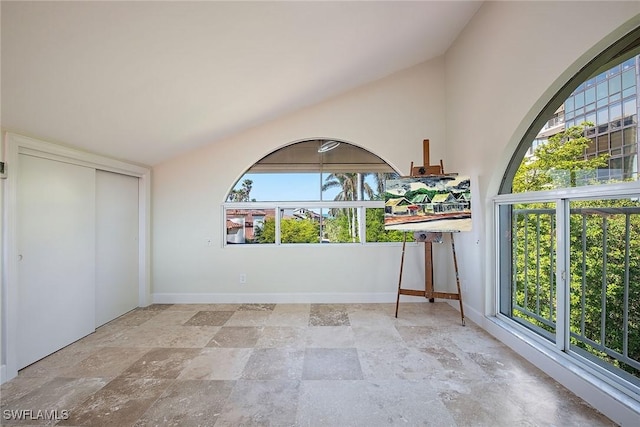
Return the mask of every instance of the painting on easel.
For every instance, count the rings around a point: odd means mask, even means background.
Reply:
[[[445,232],[471,231],[471,202],[470,177],[453,174],[448,175],[434,175],[386,180],[385,185],[385,213],[384,222],[386,230]]]

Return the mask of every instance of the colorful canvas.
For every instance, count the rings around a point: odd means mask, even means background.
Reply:
[[[437,175],[435,176],[411,177],[389,180],[385,181],[385,229],[389,230],[443,232],[471,231],[471,198],[470,177],[460,175]]]

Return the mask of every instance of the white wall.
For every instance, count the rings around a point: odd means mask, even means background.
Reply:
[[[271,151],[295,141],[317,137],[344,139],[374,152],[405,174],[411,162],[422,162],[422,139],[430,138],[432,163],[444,158],[445,169],[471,175],[473,187],[474,231],[456,235],[456,246],[465,306],[476,318],[490,311],[492,281],[482,279],[491,274],[491,242],[488,236],[490,198],[495,194],[508,160],[522,134],[545,103],[578,68],[605,46],[593,47],[607,35],[612,43],[622,33],[609,34],[640,10],[638,2],[486,2],[444,57],[416,66],[333,99],[186,154],[154,167],[153,196],[153,292],[157,301],[186,300],[225,300],[236,298],[278,300],[292,296],[303,301],[318,299],[317,293],[338,294],[358,294],[352,298],[374,293],[387,299],[396,290],[400,251],[399,246],[373,247],[298,246],[292,247],[222,247],[224,233],[220,206],[230,188],[249,166]],[[444,289],[454,287],[449,246],[435,245],[436,283]],[[419,287],[422,282],[420,246],[409,248],[405,283]],[[239,274],[247,274],[247,284],[239,285]],[[215,244],[205,246],[210,237]]]
[[[329,245],[265,247],[222,247],[224,236],[221,205],[233,184],[256,161],[277,148],[302,139],[321,137],[342,139],[363,147],[380,156],[402,173],[407,175],[411,161],[422,163],[422,139],[432,140],[431,159],[440,159],[444,154],[445,133],[444,128],[444,60],[440,58],[396,74],[320,104],[153,167],[153,293],[158,301],[229,301],[234,300],[257,301],[312,301],[395,300],[401,252],[400,246],[339,246]],[[423,286],[421,248],[414,245],[408,251],[404,278],[406,286]],[[239,284],[240,273],[247,274],[247,284]],[[213,246],[206,246],[207,238],[212,238]],[[447,275],[444,269],[435,274]]]

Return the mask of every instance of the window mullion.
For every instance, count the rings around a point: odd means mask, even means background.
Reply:
[[[357,208],[359,213],[360,218],[359,229],[360,244],[365,244],[366,242],[366,209],[364,206],[360,206]]]
[[[280,246],[281,242],[281,225],[282,211],[282,207],[280,206],[276,206],[275,225],[275,244]]]
[[[569,260],[570,256],[570,232],[569,228],[570,224],[569,218],[570,212],[568,199],[557,199],[556,204],[556,278],[556,347],[563,352],[569,349],[570,335],[569,319],[570,301],[570,264]]]

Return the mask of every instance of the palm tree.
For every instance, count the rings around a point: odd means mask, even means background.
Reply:
[[[388,179],[396,178],[397,174],[393,172],[391,173],[332,173],[327,176],[321,190],[324,191],[333,188],[339,188],[340,191],[333,200],[340,201],[350,201],[363,200],[365,195],[371,200],[383,197],[384,192],[385,182]],[[352,215],[352,208],[344,209],[340,209],[336,208],[331,210],[331,214],[336,217],[339,213],[347,216],[349,225],[349,234],[353,242],[355,242],[360,229],[360,211],[356,210],[354,215]],[[375,183],[375,190],[364,180],[368,176],[372,176]]]
[[[245,179],[242,183],[242,187],[239,189],[234,189],[230,192],[228,197],[228,201],[235,202],[246,202],[250,201],[250,194],[252,187],[253,181],[249,179]]]
[[[381,199],[384,197],[385,185],[385,181],[389,179],[398,179],[398,174],[394,172],[387,172],[383,173],[377,172],[379,173],[368,173],[363,176],[372,176],[374,180],[376,189],[376,193],[372,195],[370,193],[369,195],[372,200],[377,199]]]
[[[371,198],[373,197],[373,191],[368,184],[364,182],[364,175],[361,173],[332,173],[325,178],[325,182],[322,186],[322,192],[332,188],[339,188],[340,191],[333,200],[340,201],[351,201],[362,200],[364,193]],[[349,234],[353,242],[355,242],[359,232],[360,226],[360,217],[358,208],[352,216],[352,208],[346,209],[332,209],[331,214],[336,216],[340,213],[347,215],[349,225]]]

